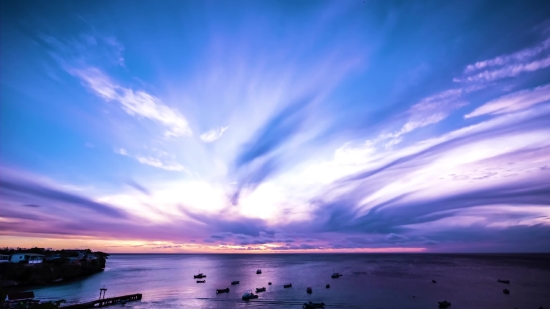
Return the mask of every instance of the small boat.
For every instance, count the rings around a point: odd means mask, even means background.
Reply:
[[[442,302],[438,302],[439,306],[439,308],[446,308],[452,305],[451,304],[451,303],[445,300]]]
[[[256,274],[261,274],[262,273],[261,269],[258,269],[256,272]]]
[[[303,308],[324,308],[325,304],[323,303],[318,303],[308,302],[303,304]]]
[[[259,292],[265,292],[266,290],[266,288],[264,287],[260,288],[256,288],[256,292],[258,293]]]
[[[510,291],[508,289],[504,289],[503,292],[505,294],[510,294]]]
[[[284,286],[282,287],[287,288],[291,288],[292,286],[292,284],[290,283],[288,284],[284,284]]]
[[[268,285],[272,285],[272,282],[268,282]]]
[[[330,288],[330,284],[327,284],[326,287],[327,289]]]
[[[216,294],[225,293],[227,293],[231,290],[228,288],[224,288],[226,289],[216,289]]]
[[[203,280],[197,280],[196,283],[204,283],[207,281]]]
[[[248,300],[258,298],[258,295],[252,293],[252,290],[246,290],[242,297],[243,300]]]
[[[207,276],[202,273],[197,274],[199,275],[194,275],[195,280],[197,278],[204,278]]]
[[[238,281],[233,281],[232,280],[231,285],[235,285],[241,283]]]
[[[501,283],[510,284],[510,281],[508,280],[504,280],[498,279],[497,282]]]
[[[338,273],[333,273],[331,276],[331,278],[338,278],[342,276],[342,274]]]
[[[313,293],[312,292],[312,288],[311,287],[307,287],[306,292],[309,294]]]
[[[436,280],[432,280],[432,283],[437,283]]]

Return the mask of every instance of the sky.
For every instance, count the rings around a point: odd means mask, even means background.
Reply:
[[[383,252],[550,252],[550,5],[545,1],[153,1],[24,1],[2,1],[1,20],[0,209],[0,245],[11,247],[88,248],[110,252],[188,253]]]

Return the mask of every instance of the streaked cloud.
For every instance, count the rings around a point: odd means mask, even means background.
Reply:
[[[111,252],[398,252],[549,251],[550,87],[546,72],[550,69],[550,40],[546,29],[548,12],[521,2],[507,3],[489,19],[471,18],[485,14],[484,5],[465,8],[458,3],[392,3],[387,5],[346,2],[266,5],[262,1],[235,11],[233,3],[221,2],[214,6],[194,1],[183,11],[180,2],[157,6],[144,4],[138,9],[162,17],[153,27],[139,22],[135,11],[124,14],[113,24],[111,10],[126,12],[123,3],[107,7],[92,3],[88,10],[72,5],[62,19],[43,14],[38,5],[21,10],[5,6],[8,18],[2,20],[2,155],[0,159],[0,237],[3,244],[19,246],[93,246]],[[174,28],[174,20],[194,21]]]
[[[492,115],[512,112],[528,108],[534,105],[550,101],[550,84],[546,85],[540,86],[533,89],[523,90],[506,95],[490,101],[479,107],[472,112],[463,117],[468,118],[490,114]]]
[[[200,135],[201,140],[207,143],[213,142],[214,141],[220,138],[223,134],[229,127],[220,127],[218,128],[214,128],[207,131]]]
[[[120,103],[124,111],[130,115],[140,118],[146,118],[155,121],[169,129],[165,132],[165,135],[175,137],[193,135],[186,118],[177,111],[167,106],[158,98],[144,91],[140,90],[135,90],[123,87],[116,84],[98,68],[87,68],[85,69],[71,69],[70,72],[81,79],[96,95],[108,101],[114,101]]]
[[[550,57],[549,53],[550,47],[550,38],[546,38],[543,42],[531,48],[527,48],[511,54],[498,56],[492,59],[477,62],[466,66],[464,73],[464,77],[460,78],[455,78],[455,82],[489,82],[509,77],[513,77],[526,72],[532,72],[550,67]]]
[[[175,162],[165,162],[160,159],[152,157],[137,155],[130,155],[124,148],[114,149],[115,153],[125,156],[131,157],[138,161],[139,163],[169,171],[183,171],[188,172],[183,166]]]

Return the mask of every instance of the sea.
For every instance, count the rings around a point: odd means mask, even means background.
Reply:
[[[162,255],[114,254],[108,257],[105,271],[79,280],[33,289],[36,297],[42,300],[66,299],[68,305],[98,299],[100,288],[106,288],[106,298],[137,293],[143,293],[143,300],[126,303],[125,308],[300,308],[306,302],[324,302],[326,308],[419,308],[438,308],[438,302],[446,300],[452,303],[450,309],[484,309],[507,308],[527,309],[550,308],[550,254],[258,254],[240,255],[236,254]],[[259,298],[248,301],[240,299],[245,291],[266,286],[266,291],[258,293]],[[200,272],[206,274],[205,283],[197,283],[193,276]],[[230,293],[216,294],[216,289],[230,288]],[[333,272],[342,273],[341,278],[330,278]],[[498,283],[497,279],[510,280],[510,284]],[[230,285],[233,280],[241,281],[239,285]],[[292,288],[282,288],[287,283],[292,283]],[[306,293],[307,286],[312,288],[312,294]],[[502,289],[508,289],[511,294],[505,295]],[[262,274],[255,274],[261,268]]]

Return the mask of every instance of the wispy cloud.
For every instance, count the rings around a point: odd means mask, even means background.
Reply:
[[[135,159],[142,164],[143,164],[170,171],[185,171],[186,173],[190,173],[185,169],[185,167],[178,163],[172,162],[165,162],[160,159],[152,157],[137,155],[130,155],[125,148],[119,148],[114,150],[115,153],[125,156],[131,157]]]
[[[516,111],[528,108],[534,105],[550,101],[550,84],[542,86],[532,89],[524,90],[512,93],[490,101],[477,108],[472,112],[463,116],[466,118],[470,118],[490,114],[490,115],[501,114]]]
[[[463,77],[453,79],[456,82],[490,82],[509,77],[513,77],[526,72],[532,72],[550,67],[550,55],[547,54],[550,49],[550,39],[546,39],[535,47],[524,49],[515,53],[507,55],[502,55],[495,58],[477,62],[466,67],[464,71]]]
[[[189,136],[193,134],[186,118],[177,111],[167,106],[158,98],[144,91],[140,90],[135,91],[132,89],[123,87],[116,84],[98,68],[87,68],[85,69],[69,69],[70,73],[81,78],[90,89],[98,96],[108,101],[115,101],[121,104],[122,107],[128,114],[153,120],[168,128],[164,135],[168,136]]]
[[[229,127],[220,127],[218,128],[214,128],[207,131],[200,135],[201,140],[207,143],[213,142],[214,141],[220,138],[223,134]]]
[[[391,147],[401,142],[402,136],[415,130],[433,124],[435,124],[447,118],[452,111],[461,107],[468,105],[467,101],[462,98],[463,94],[478,90],[478,87],[469,87],[465,88],[449,89],[424,98],[407,110],[408,119],[406,123],[402,126],[400,130],[390,133],[381,134],[374,142],[390,139],[390,141],[386,143],[386,147]]]

